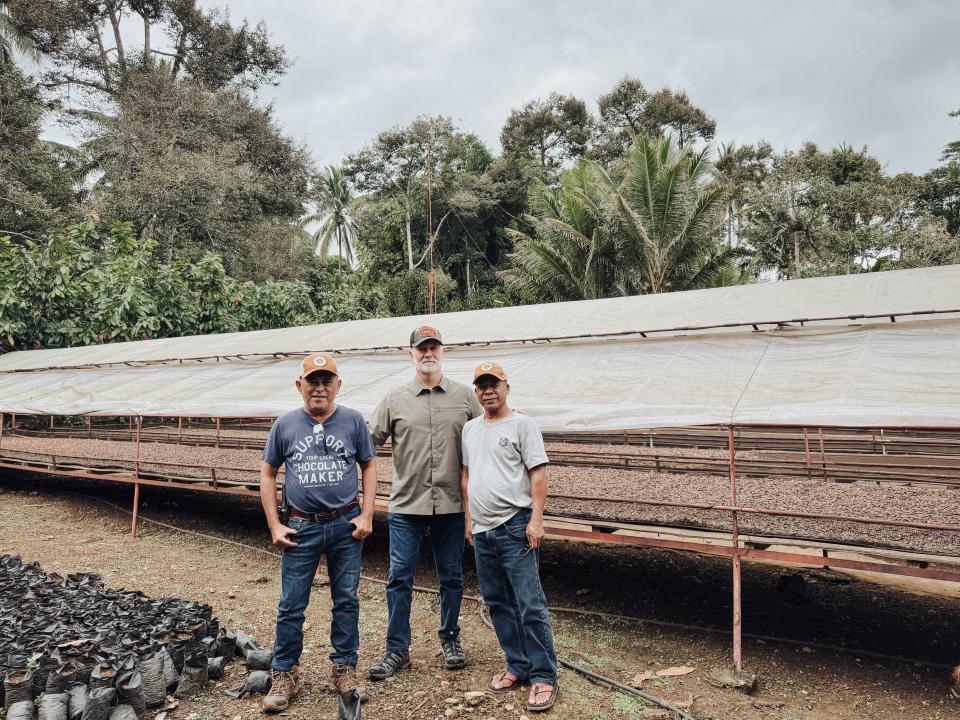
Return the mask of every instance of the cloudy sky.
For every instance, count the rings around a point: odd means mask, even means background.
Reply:
[[[764,137],[778,149],[795,148],[808,138],[827,148],[842,143],[868,147],[890,170],[923,172],[936,164],[943,145],[960,137],[960,121],[946,114],[960,107],[960,3],[949,0],[696,1],[430,0],[203,0],[204,6],[228,6],[234,20],[265,21],[273,37],[286,48],[294,64],[279,86],[264,88],[260,98],[274,103],[278,119],[291,135],[306,144],[319,163],[336,163],[384,129],[424,113],[450,115],[498,151],[500,129],[511,109],[554,91],[579,96],[592,105],[625,74],[638,76],[647,87],[681,89],[718,121],[717,141],[752,142]]]

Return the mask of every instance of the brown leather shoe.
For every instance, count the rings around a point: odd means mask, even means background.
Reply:
[[[333,663],[331,669],[331,678],[334,686],[337,693],[342,695],[358,688],[356,674],[356,668],[352,665]]]
[[[299,666],[294,666],[290,672],[271,670],[271,687],[269,692],[262,701],[263,710],[268,713],[282,712],[287,709],[291,700],[298,694],[300,687],[300,671]]]

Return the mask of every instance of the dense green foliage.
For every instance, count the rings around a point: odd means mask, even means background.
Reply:
[[[209,252],[195,262],[159,260],[155,242],[136,239],[131,223],[102,224],[88,221],[77,225],[43,243],[0,237],[0,337],[6,349],[62,346],[261,329],[326,322],[374,316],[381,299],[351,273],[335,287],[339,273],[335,261],[306,255],[304,279],[263,282],[241,282],[227,274],[218,255]]]
[[[625,76],[592,105],[578,97],[555,93],[523,103],[503,120],[500,155],[448,117],[425,115],[383,131],[337,165],[318,171],[305,149],[284,134],[254,93],[265,84],[279,82],[289,65],[283,48],[271,42],[265,27],[232,22],[228,14],[188,0],[0,0],[0,349],[46,347],[256,329],[428,311],[428,271],[434,271],[438,311],[455,311],[511,304],[665,292],[770,279],[874,271],[960,262],[960,140],[950,143],[929,173],[890,175],[865,147],[822,149],[811,143],[778,153],[766,142],[713,145],[718,123],[683,91],[664,87],[650,91],[638,77]],[[80,143],[70,148],[42,140],[41,127],[51,118],[74,123]],[[43,72],[29,78],[16,63],[24,55],[42,61]]]

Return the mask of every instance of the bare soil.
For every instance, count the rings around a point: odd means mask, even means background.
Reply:
[[[689,675],[644,680],[643,689],[687,707],[698,720],[801,720],[960,719],[960,707],[948,697],[948,668],[960,655],[960,629],[955,621],[960,602],[906,594],[822,572],[805,573],[801,592],[784,592],[783,574],[769,567],[747,565],[744,578],[745,632],[791,638],[800,644],[746,640],[745,665],[758,676],[759,688],[753,696],[713,688],[704,680],[710,669],[730,665],[729,635],[605,617],[553,613],[559,655],[626,683],[641,674],[682,665],[695,668]],[[271,551],[257,505],[251,500],[143,487],[142,517],[245,544],[240,546],[143,522],[138,540],[129,540],[129,515],[105,503],[129,507],[130,489],[109,484],[0,474],[0,553],[17,553],[55,572],[97,571],[109,585],[210,602],[224,626],[252,633],[264,646],[272,642],[274,613],[279,592],[278,558],[260,551]],[[542,552],[542,579],[551,605],[648,618],[657,622],[727,628],[730,616],[729,564],[712,558],[655,550],[548,543]],[[501,668],[502,658],[492,632],[481,622],[474,603],[465,602],[461,622],[470,664],[466,670],[452,674],[442,670],[436,636],[436,597],[418,593],[413,606],[413,670],[401,673],[394,681],[370,685],[364,717],[377,719],[470,717],[518,720],[523,713],[523,693],[486,697],[475,709],[463,705],[463,692],[484,689],[487,679]],[[304,690],[284,718],[302,719],[335,716],[334,696],[327,679],[329,596],[322,585],[316,588],[307,616]],[[564,669],[560,674],[561,698],[550,716],[578,720],[609,720],[660,717],[639,700],[603,689]],[[385,527],[379,520],[365,550],[361,603],[361,670],[378,659],[387,623],[383,586],[371,580],[386,577]],[[261,717],[258,700],[229,700],[221,691],[240,684],[243,668],[234,662],[225,680],[212,685],[197,701],[183,701],[170,717],[214,720]],[[907,656],[919,662],[897,661],[824,649],[815,643],[850,646],[875,653]],[[426,550],[417,583],[435,588]],[[477,592],[469,551],[465,571],[468,594]]]

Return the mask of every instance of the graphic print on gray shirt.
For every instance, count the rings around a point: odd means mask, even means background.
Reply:
[[[487,422],[482,416],[465,423],[462,435],[463,465],[468,468],[468,494],[472,534],[484,532],[500,525],[521,510],[532,507],[531,486],[529,470],[549,462],[540,430],[528,416],[515,414],[497,422]]]
[[[303,513],[323,513],[340,508],[356,499],[358,494],[357,463],[373,459],[376,455],[371,438],[361,413],[339,405],[323,424],[319,423],[301,408],[281,416],[274,422],[267,440],[262,459],[273,467],[285,466],[286,497],[290,506]]]

